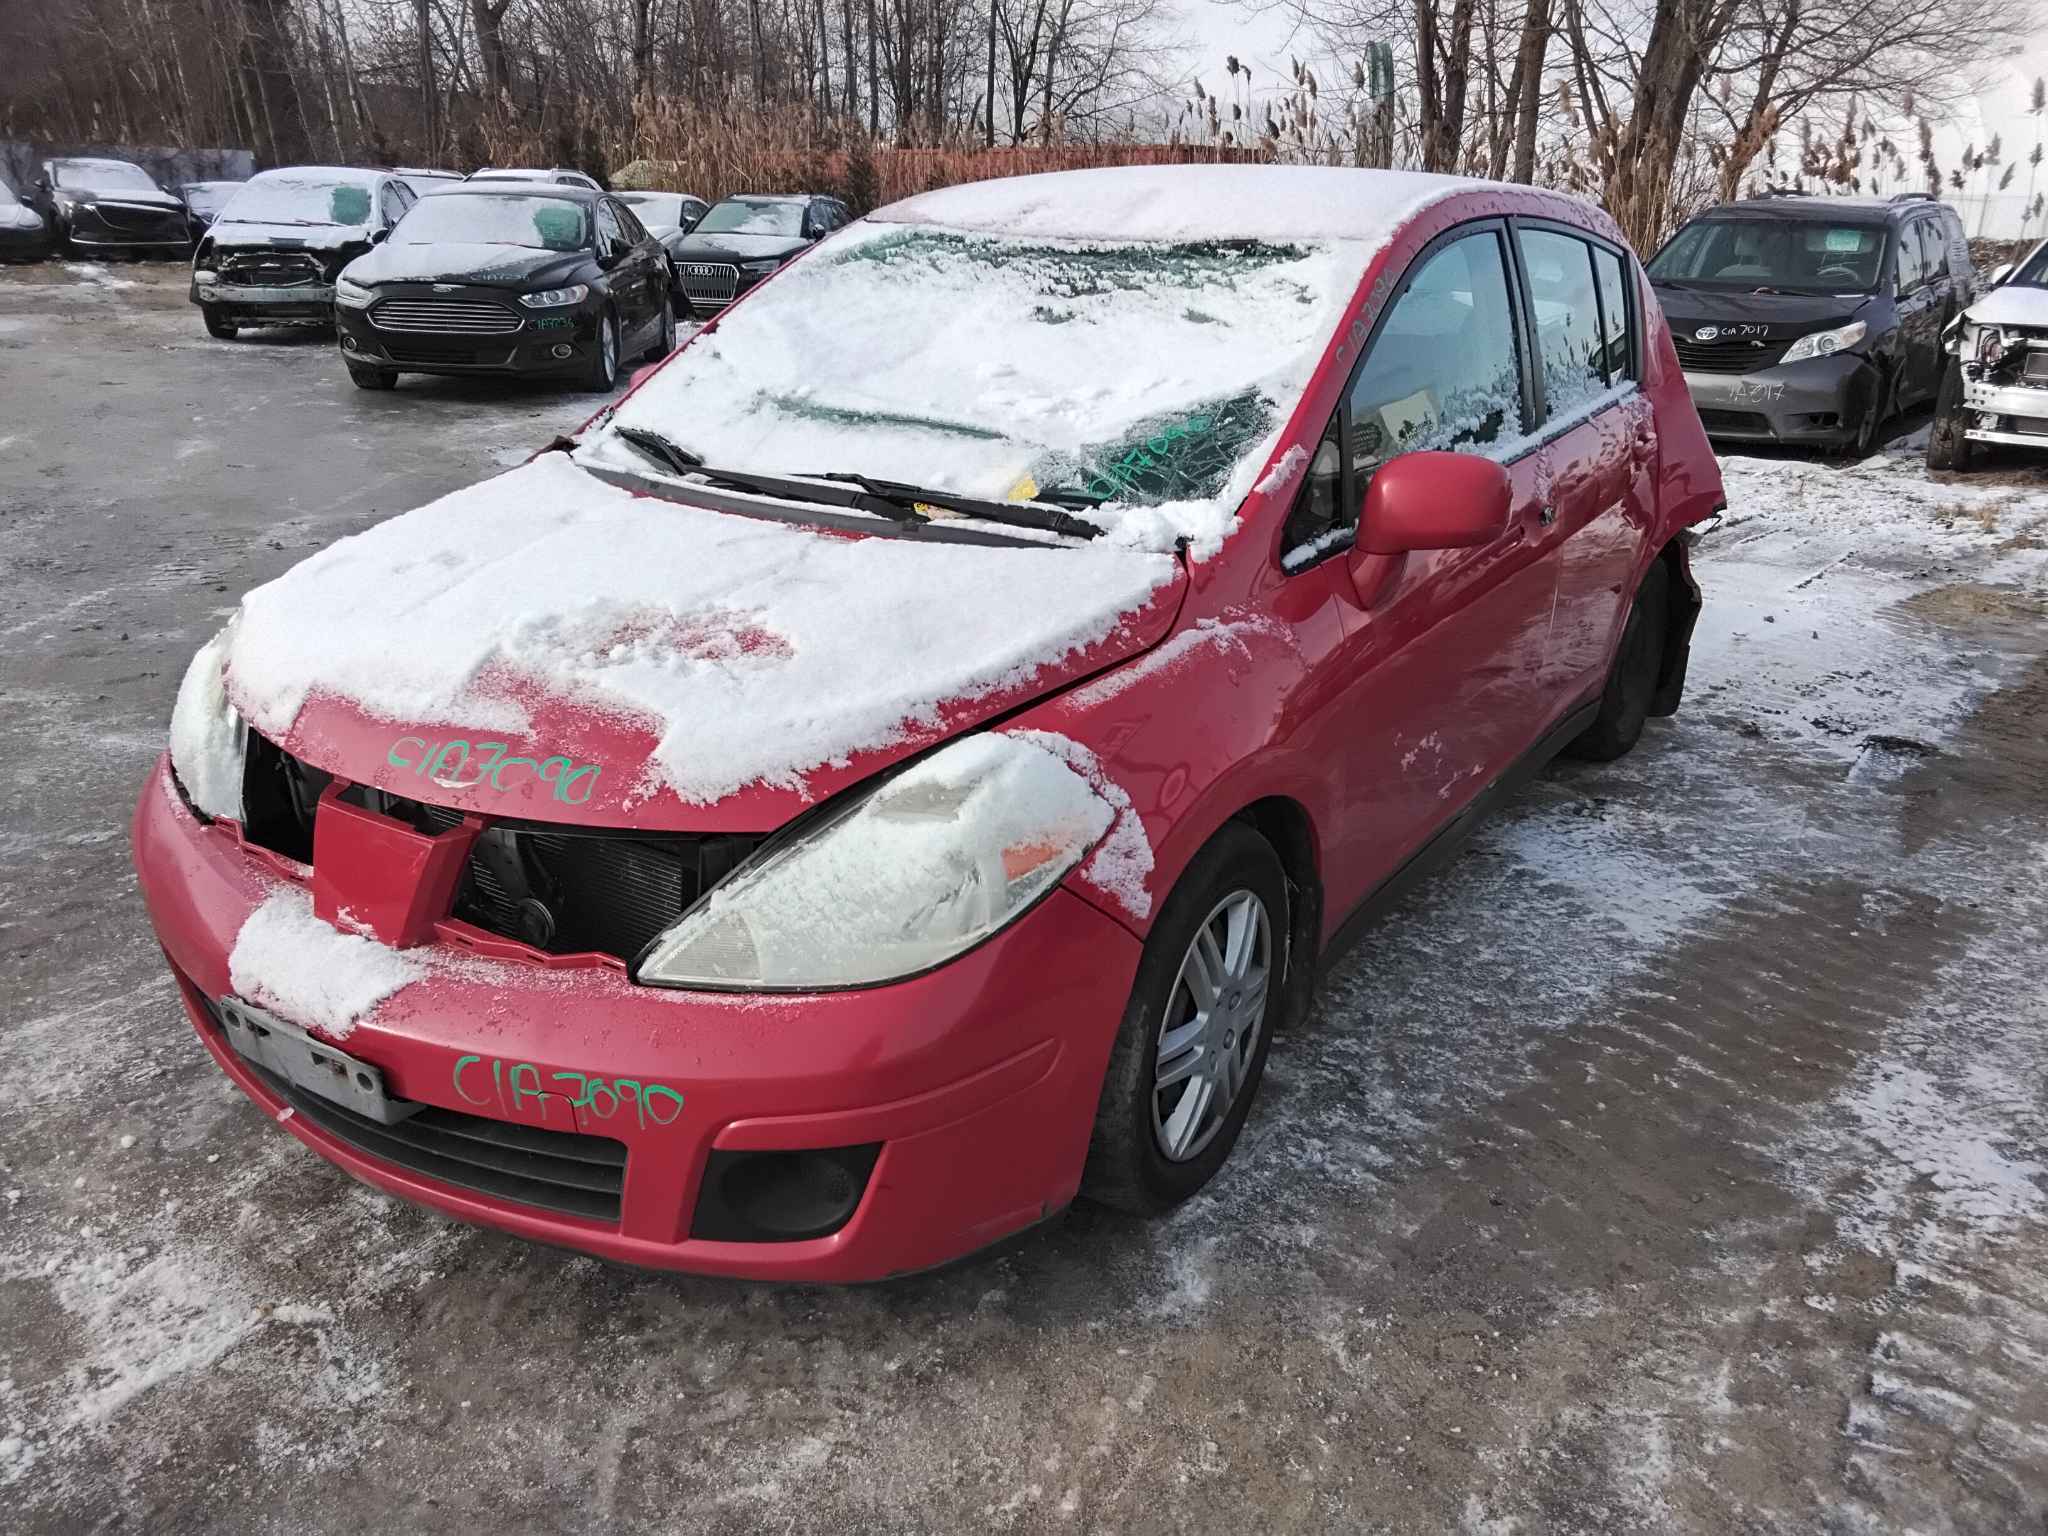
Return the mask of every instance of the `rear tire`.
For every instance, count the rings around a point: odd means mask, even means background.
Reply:
[[[1669,573],[1661,558],[1652,564],[1634,598],[1594,722],[1564,750],[1572,757],[1595,761],[1611,761],[1629,752],[1639,739],[1656,693],[1662,666],[1668,617]]]
[[[1248,826],[1232,821],[1198,852],[1166,901],[1148,938],[1107,1068],[1081,1185],[1083,1197],[1138,1216],[1162,1213],[1199,1191],[1226,1162],[1256,1096],[1285,989],[1290,928],[1285,874],[1273,847]],[[1212,978],[1207,1009],[1196,1001],[1202,982],[1190,982],[1190,965],[1198,978]]]
[[[1929,469],[1965,473],[1974,467],[1976,458],[1975,447],[1965,436],[1967,414],[1963,402],[1963,380],[1959,360],[1949,359],[1937,395],[1935,412],[1926,450],[1926,464]]]
[[[351,380],[357,388],[375,391],[386,391],[394,389],[397,381],[396,371],[367,367],[351,362],[346,365]]]
[[[656,342],[647,355],[648,360],[661,362],[675,350],[677,338],[677,327],[673,304],[665,299],[663,303]]]
[[[217,339],[232,340],[238,336],[239,328],[235,323],[219,316],[213,310],[201,310],[205,326],[209,335]]]

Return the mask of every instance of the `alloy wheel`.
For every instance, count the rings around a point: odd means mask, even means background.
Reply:
[[[1221,899],[1198,929],[1183,958],[1168,1001],[1156,1044],[1152,1106],[1153,1133],[1159,1150],[1170,1162],[1186,1162],[1200,1155],[1223,1126],[1248,1074],[1264,1019],[1273,957],[1271,926],[1265,904],[1251,891],[1239,889]]]

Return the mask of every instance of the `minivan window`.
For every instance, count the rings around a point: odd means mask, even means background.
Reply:
[[[1915,225],[1921,242],[1924,276],[1931,281],[1938,281],[1948,276],[1948,255],[1945,236],[1937,219],[1931,217],[1918,220]]]
[[[1387,316],[1351,389],[1351,460],[1360,494],[1371,471],[1398,453],[1418,450],[1480,447],[1521,436],[1525,431],[1515,330],[1506,265],[1498,234],[1486,231],[1456,240],[1431,256]]]
[[[1920,244],[1909,226],[1900,232],[1896,262],[1896,291],[1902,297],[1917,291],[1922,285],[1925,276]]]
[[[1595,246],[1593,250],[1595,270],[1600,292],[1603,343],[1601,360],[1609,385],[1636,378],[1635,356],[1631,338],[1629,308],[1625,272],[1620,255],[1604,247]]]
[[[1603,391],[1606,384],[1601,357],[1604,346],[1589,244],[1581,240],[1550,230],[1523,227],[1517,232],[1534,315],[1536,352],[1541,364],[1546,406],[1551,417],[1565,413]]]
[[[1700,218],[1682,228],[1647,265],[1652,281],[1750,291],[1761,289],[1836,293],[1872,291],[1879,281],[1885,237],[1884,225],[1808,218]]]

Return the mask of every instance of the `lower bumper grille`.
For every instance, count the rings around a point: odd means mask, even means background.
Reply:
[[[1770,427],[1767,418],[1758,413],[1713,409],[1701,409],[1698,413],[1707,433],[1770,435]]]
[[[736,266],[723,264],[681,263],[678,269],[685,295],[693,304],[723,304],[733,299],[737,290],[738,272]]]
[[[513,353],[502,344],[481,346],[417,341],[388,341],[383,349],[394,362],[430,365],[504,366],[511,364]]]
[[[317,258],[305,253],[281,252],[227,256],[218,264],[219,280],[223,286],[263,287],[272,288],[323,284],[324,274]]]
[[[382,1124],[299,1088],[261,1066],[240,1058],[270,1089],[313,1124],[366,1155],[447,1184],[514,1203],[598,1221],[618,1222],[628,1153],[624,1144],[608,1137],[554,1131],[427,1106],[395,1125]],[[216,1030],[225,1030],[216,1004],[179,974],[178,979],[188,995],[198,1001]]]

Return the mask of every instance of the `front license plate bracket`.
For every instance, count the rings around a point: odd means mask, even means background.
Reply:
[[[384,1125],[397,1124],[426,1106],[418,1102],[395,1098],[386,1092],[381,1070],[311,1036],[300,1028],[238,998],[229,996],[219,999],[218,1008],[229,1044],[242,1056],[301,1089]]]

